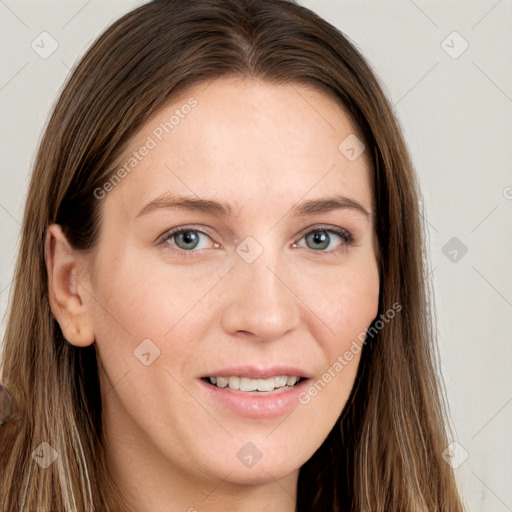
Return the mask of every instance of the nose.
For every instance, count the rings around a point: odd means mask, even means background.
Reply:
[[[300,301],[297,296],[295,278],[285,267],[282,261],[282,255],[273,255],[268,251],[264,251],[253,263],[248,263],[241,258],[236,258],[234,267],[229,274],[229,280],[226,284],[230,290],[225,296],[225,303],[222,309],[222,325],[226,332],[235,336],[243,334],[259,341],[271,341],[282,337],[287,333],[296,329],[300,321]]]

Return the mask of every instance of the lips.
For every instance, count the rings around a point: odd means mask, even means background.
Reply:
[[[242,417],[254,419],[273,419],[290,414],[301,403],[299,397],[309,385],[310,378],[302,378],[292,386],[277,387],[270,391],[265,390],[245,391],[241,389],[232,389],[228,386],[220,387],[216,384],[212,384],[209,376],[198,379],[198,386],[205,398],[205,402],[218,410],[220,414],[224,414],[228,411]],[[246,387],[243,381],[247,379],[249,386],[255,381],[266,381],[280,378],[274,374],[289,373],[308,374],[295,368],[293,369],[273,368],[259,369],[238,367],[238,368],[221,369],[220,372],[233,373],[240,375],[270,375],[274,377],[253,379],[232,375],[229,379],[239,379],[242,388]]]
[[[269,366],[257,365],[245,365],[231,366],[214,369],[198,379],[199,388],[209,402],[215,407],[220,407],[219,411],[228,411],[242,417],[257,419],[269,419],[281,417],[288,414],[300,404],[298,397],[307,387],[313,375],[299,366],[287,364]]]

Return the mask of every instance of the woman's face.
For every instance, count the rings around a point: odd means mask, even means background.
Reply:
[[[104,421],[112,459],[118,472],[136,471],[148,475],[158,468],[157,478],[173,475],[179,481],[261,484],[281,479],[292,486],[300,468],[324,441],[342,411],[353,386],[360,355],[354,348],[378,312],[379,279],[374,242],[370,172],[363,148],[354,136],[355,129],[338,104],[326,94],[301,85],[280,85],[230,78],[194,88],[150,120],[131,142],[118,167],[118,177],[96,192],[103,212],[99,242],[90,260],[86,305],[97,343],[104,408]],[[279,389],[290,377],[302,378],[296,386]],[[243,388],[275,391],[236,391],[241,383]],[[170,232],[177,228],[187,228],[179,235]],[[343,354],[351,350],[351,361]],[[309,390],[317,382],[317,393]]]

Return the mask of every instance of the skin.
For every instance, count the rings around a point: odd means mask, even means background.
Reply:
[[[115,480],[125,489],[138,511],[199,510],[213,512],[221,510],[294,512],[299,468],[309,459],[326,438],[343,409],[354,383],[360,352],[307,404],[299,404],[289,415],[272,419],[251,419],[238,416],[206,396],[197,379],[223,366],[239,364],[269,365],[287,363],[307,370],[316,382],[378,314],[379,281],[369,168],[365,153],[352,162],[337,149],[341,141],[357,131],[338,103],[325,93],[302,85],[279,85],[247,79],[223,78],[191,90],[156,115],[133,139],[122,162],[142,146],[151,132],[193,96],[198,103],[101,202],[103,213],[99,243],[91,253],[73,252],[57,224],[48,227],[46,252],[52,310],[68,341],[77,346],[97,345],[109,461]],[[211,213],[162,208],[137,218],[140,209],[166,191],[223,200],[233,207],[233,218],[221,218]],[[340,194],[357,201],[373,216],[369,219],[353,207],[295,217],[289,212],[298,202]],[[347,229],[354,237],[353,245],[345,246],[341,237],[328,231],[330,242],[323,243],[306,236],[315,226],[325,225]],[[201,231],[196,248],[178,236],[162,242],[162,236],[173,227],[190,226]],[[238,255],[236,247],[249,235],[264,249],[261,255],[250,264]],[[159,348],[161,354],[147,367],[133,353],[145,338]],[[249,441],[263,454],[252,468],[241,463],[236,453]],[[185,252],[196,252],[196,257],[185,258]]]

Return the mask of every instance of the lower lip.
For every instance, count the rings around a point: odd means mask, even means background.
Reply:
[[[299,394],[307,388],[310,379],[304,379],[293,387],[277,393],[257,395],[245,393],[233,390],[228,387],[220,388],[205,381],[200,379],[199,381],[202,388],[210,398],[238,415],[248,418],[264,418],[268,419],[275,418],[288,414],[299,404]]]

